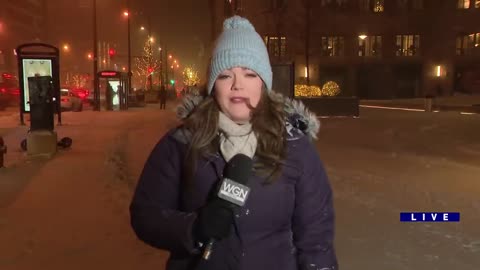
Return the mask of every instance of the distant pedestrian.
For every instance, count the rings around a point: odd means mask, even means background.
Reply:
[[[163,85],[162,84],[159,95],[160,103],[160,109],[166,109],[167,92],[165,86]]]
[[[106,110],[113,110],[113,98],[114,92],[113,88],[111,84],[107,82],[107,87],[105,93]]]

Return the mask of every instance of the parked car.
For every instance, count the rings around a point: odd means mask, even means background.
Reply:
[[[87,100],[90,95],[90,91],[88,89],[82,88],[72,88],[71,91],[76,94],[76,95],[82,99],[82,102],[87,102]]]
[[[12,106],[18,106],[19,104],[20,96],[20,92],[19,87],[5,82],[0,82],[0,109],[4,109],[5,107]]]
[[[61,105],[61,109],[64,110],[68,110],[78,112],[83,110],[83,106],[82,99],[75,93],[70,89],[68,88],[61,88],[60,91]]]
[[[7,94],[5,90],[0,88],[0,110],[4,110],[10,103],[10,96],[8,95]]]

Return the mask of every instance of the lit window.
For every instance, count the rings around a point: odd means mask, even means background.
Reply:
[[[469,9],[470,7],[470,0],[458,0],[457,4],[457,8],[460,9]]]
[[[360,9],[366,11],[379,12],[383,12],[384,10],[384,0],[358,0],[360,1],[359,3]]]
[[[374,2],[373,11],[376,12],[383,12],[384,10],[384,0],[375,0]]]
[[[480,33],[472,33],[474,34],[464,35],[458,36],[456,40],[456,54],[459,55],[470,55],[478,53],[480,53]]]
[[[415,56],[419,54],[420,44],[420,36],[418,35],[397,35],[396,38],[396,49],[397,47],[396,55],[399,56]]]
[[[324,56],[343,56],[344,54],[344,37],[333,36],[327,37],[329,36],[323,37],[321,37],[321,55]]]
[[[264,38],[268,51],[271,56],[278,57],[282,57],[286,56],[287,46],[287,41],[286,37],[270,36],[265,36]]]
[[[242,0],[236,0],[235,3],[234,10],[237,12],[243,12],[245,11],[244,6],[244,4]]]
[[[245,10],[243,0],[225,0],[224,8],[224,12],[225,16],[229,17],[236,14],[240,14],[244,12]]]
[[[382,37],[380,36],[370,36],[360,35],[358,39],[359,45],[358,52],[358,56],[381,56],[382,54]]]

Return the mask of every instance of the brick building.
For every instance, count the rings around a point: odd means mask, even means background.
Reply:
[[[220,30],[223,19],[233,14],[239,14],[250,19],[257,29],[264,37],[270,53],[272,63],[295,63],[295,83],[308,83],[321,86],[328,81],[334,81],[341,87],[341,95],[365,98],[390,98],[417,97],[427,95],[451,95],[455,92],[480,93],[480,9],[480,0],[211,0],[212,18],[212,32],[215,37]]]

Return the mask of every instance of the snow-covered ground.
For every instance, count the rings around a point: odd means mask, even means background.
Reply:
[[[480,115],[462,115],[456,112],[440,113],[409,112],[384,110],[362,109],[360,119],[323,119],[318,146],[329,173],[335,193],[337,214],[337,247],[342,269],[456,269],[469,270],[480,269],[480,192]],[[461,222],[448,224],[436,223],[399,223],[399,212],[461,212]]]
[[[365,109],[361,109],[361,118],[339,118],[323,119],[317,146],[328,171],[334,189],[337,220],[336,246],[341,269],[364,270],[414,270],[418,269],[459,270],[479,270],[480,264],[480,115],[463,115],[454,112],[429,113]],[[4,134],[10,151],[6,157],[8,168],[0,171],[0,270],[47,269],[163,269],[166,253],[157,251],[136,240],[129,226],[128,207],[134,186],[146,157],[161,135],[176,123],[172,111],[160,111],[153,105],[146,108],[134,109],[124,112],[98,112],[64,113],[64,125],[56,128],[60,137],[70,136],[74,141],[72,149],[60,151],[51,161],[28,161],[18,147],[26,131],[26,127],[17,127],[18,115],[0,118],[0,134]],[[403,211],[440,211],[461,212],[461,223],[399,223],[399,213]]]
[[[480,104],[480,95],[465,95],[447,96],[443,96],[435,97],[435,100],[441,105],[450,105],[454,106],[459,105],[463,105],[468,106],[466,105]],[[400,99],[378,100],[363,100],[366,102],[379,102],[386,101],[402,103],[407,104],[422,104],[425,98],[414,98],[412,99]]]

